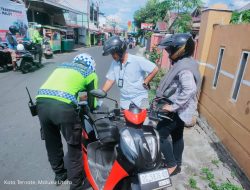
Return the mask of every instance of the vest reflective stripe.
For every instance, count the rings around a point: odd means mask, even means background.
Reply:
[[[46,95],[59,97],[64,98],[71,101],[73,103],[77,105],[78,103],[78,102],[75,96],[65,92],[57,90],[45,89],[39,89],[38,94],[39,95]]]
[[[88,68],[84,66],[79,64],[69,63],[64,63],[60,65],[59,64],[58,68],[63,68],[72,69],[77,71],[85,78],[91,74],[92,72],[93,74],[93,70],[90,68]]]

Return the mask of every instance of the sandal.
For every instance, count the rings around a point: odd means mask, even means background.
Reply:
[[[181,172],[181,166],[177,166],[174,171],[169,175],[172,176],[173,176]]]

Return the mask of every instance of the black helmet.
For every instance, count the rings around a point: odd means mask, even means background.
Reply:
[[[13,25],[9,27],[9,31],[14,35],[18,32],[18,28],[14,25]]]
[[[183,33],[179,34],[174,34],[169,37],[162,39],[158,45],[159,48],[163,48],[168,52],[169,56],[169,58],[175,62],[182,58],[192,56],[194,52],[195,44],[193,40],[192,35],[187,33]]]
[[[109,38],[105,43],[103,47],[103,56],[106,56],[110,54],[117,53],[121,59],[123,55],[127,48],[126,42],[121,40],[118,36],[112,36],[114,37]]]

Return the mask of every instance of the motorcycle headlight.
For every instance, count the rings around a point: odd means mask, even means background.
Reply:
[[[138,152],[136,148],[136,146],[134,142],[134,140],[128,129],[124,129],[126,130],[123,130],[120,136],[121,137],[120,142],[121,149],[126,158],[132,163],[135,164],[136,161],[138,157]]]
[[[124,130],[123,133],[123,134],[122,138],[129,148],[133,153],[137,154],[137,152],[134,141],[129,131],[128,130]]]

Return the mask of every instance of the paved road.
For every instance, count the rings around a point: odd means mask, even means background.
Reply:
[[[27,104],[28,98],[25,89],[26,85],[30,90],[32,97],[35,97],[37,90],[59,63],[72,61],[73,57],[82,52],[87,52],[93,56],[97,63],[97,72],[100,78],[100,86],[102,86],[104,81],[105,75],[108,69],[112,59],[111,56],[105,57],[101,56],[102,47],[95,47],[91,48],[85,49],[82,48],[70,53],[59,54],[55,55],[53,59],[44,61],[44,67],[34,72],[23,75],[19,72],[14,72],[0,73],[0,130],[1,128],[0,137],[0,189],[5,190],[65,190],[70,187],[67,185],[63,185],[59,187],[55,187],[53,184],[43,185],[38,183],[49,183],[54,179],[54,175],[47,160],[47,156],[44,144],[44,142],[40,140],[39,127],[39,122],[37,117],[31,117]],[[116,87],[110,91],[109,96],[118,99],[119,93]],[[131,50],[131,54],[136,54],[139,49]]]

